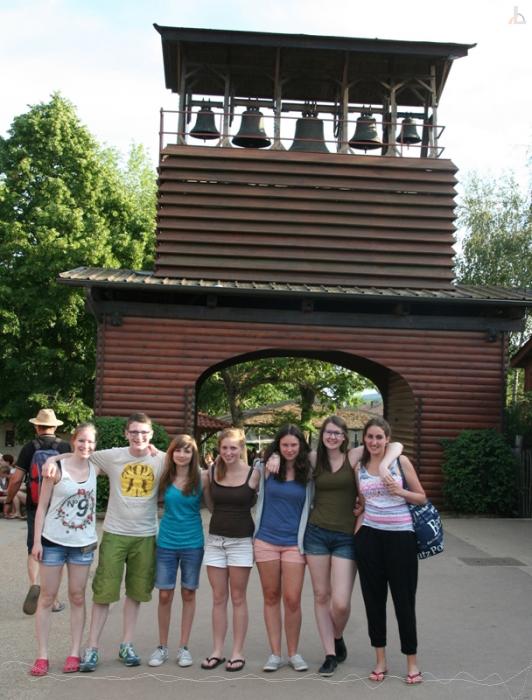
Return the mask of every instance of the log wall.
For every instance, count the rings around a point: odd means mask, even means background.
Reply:
[[[137,410],[146,411],[172,433],[191,429],[190,417],[198,379],[217,365],[245,354],[276,350],[280,352],[306,352],[328,359],[332,350],[343,355],[345,365],[354,370],[368,367],[368,360],[380,369],[373,376],[385,398],[385,410],[397,437],[405,444],[405,450],[414,460],[429,495],[438,502],[441,495],[441,438],[454,436],[466,428],[501,428],[501,397],[503,393],[503,340],[489,344],[484,333],[478,332],[405,330],[271,324],[134,317],[124,317],[121,327],[105,320],[99,327],[99,348],[97,374],[96,410],[99,415],[123,416]]]
[[[266,151],[252,149],[170,146],[162,150],[159,172],[158,217],[155,275],[159,276],[229,280],[429,288],[447,288],[452,280],[455,179],[456,167],[448,159],[437,159]]]

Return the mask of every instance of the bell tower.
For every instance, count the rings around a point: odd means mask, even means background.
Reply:
[[[178,110],[161,113],[160,176],[156,276],[215,280],[392,287],[445,288],[452,282],[455,167],[439,142],[443,128],[438,122],[438,105],[453,60],[468,53],[469,45],[174,28],[155,25],[162,39],[166,86],[178,94]]]

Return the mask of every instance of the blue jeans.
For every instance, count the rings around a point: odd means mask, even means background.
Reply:
[[[90,566],[94,558],[95,553],[95,549],[91,551],[81,551],[85,548],[79,547],[72,547],[59,545],[53,546],[43,545],[43,550],[41,563],[46,566],[61,566],[65,564],[70,564],[86,566]]]
[[[181,587],[190,590],[196,590],[199,586],[199,577],[204,551],[204,547],[175,550],[158,547],[156,549],[156,576],[155,587],[161,590],[167,590],[176,589],[177,571],[180,567],[181,575]]]

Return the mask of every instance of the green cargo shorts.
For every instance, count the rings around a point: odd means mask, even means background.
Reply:
[[[155,536],[138,537],[118,535],[104,532],[100,546],[98,564],[92,584],[93,596],[93,602],[101,604],[108,604],[119,600],[124,567],[126,567],[125,586],[126,596],[138,602],[150,602],[155,579]]]

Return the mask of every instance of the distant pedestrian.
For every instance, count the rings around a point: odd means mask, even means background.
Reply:
[[[30,586],[23,604],[23,612],[30,615],[35,613],[40,592],[39,579],[39,563],[31,556],[34,540],[34,524],[38,501],[36,495],[39,489],[38,477],[36,475],[34,481],[30,481],[30,473],[34,456],[37,451],[44,450],[52,450],[56,453],[68,453],[71,449],[69,443],[55,436],[56,428],[63,425],[63,421],[57,419],[54,410],[46,408],[39,410],[36,417],[28,420],[35,426],[36,438],[24,444],[17,459],[15,472],[10,479],[5,505],[9,511],[24,480],[35,488],[28,488],[26,494],[27,534],[27,548],[28,554],[27,567]],[[64,604],[56,600],[52,608],[52,612],[59,612],[64,609]]]

